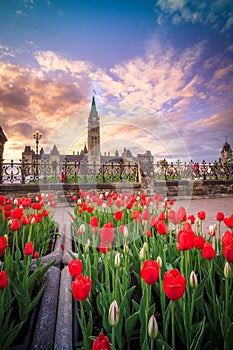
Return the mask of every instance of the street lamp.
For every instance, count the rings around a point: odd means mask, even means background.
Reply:
[[[42,137],[42,133],[37,130],[33,133],[33,136],[36,142],[36,175],[38,179],[38,153],[39,155],[38,150],[39,141]]]

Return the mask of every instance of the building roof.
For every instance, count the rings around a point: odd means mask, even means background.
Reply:
[[[230,144],[227,143],[229,142],[225,142],[225,144],[223,146],[221,153],[226,152],[232,152]]]

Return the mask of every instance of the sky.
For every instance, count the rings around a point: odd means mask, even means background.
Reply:
[[[34,131],[39,130],[42,134],[39,146],[49,153],[55,143],[62,154],[77,152],[84,148],[87,137],[87,124],[93,94],[101,122],[101,152],[114,153],[116,149],[120,152],[129,147],[134,155],[151,150],[156,161],[162,158],[212,162],[219,159],[222,147],[226,140],[233,147],[233,0],[97,0],[0,0],[0,124],[8,140],[5,145],[4,159],[18,161],[26,144],[35,149]]]

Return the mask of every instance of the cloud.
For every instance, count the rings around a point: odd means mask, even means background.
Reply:
[[[27,13],[20,10],[16,10],[16,17],[25,16],[27,16]]]
[[[0,59],[11,58],[15,57],[15,55],[12,50],[10,50],[7,46],[3,45],[0,44]]]
[[[66,59],[51,51],[37,51],[34,56],[36,60],[39,64],[41,71],[44,72],[49,73],[47,72],[61,71],[67,73],[68,73],[72,76],[77,77],[75,78],[81,77],[81,74],[85,74],[89,72],[90,72],[92,65],[89,63],[85,61],[75,60],[70,60]]]
[[[18,159],[25,145],[33,145],[32,135],[32,131],[39,129],[44,134],[42,144],[47,142],[46,140],[54,131],[63,120],[68,119],[75,113],[86,105],[89,88],[88,81],[73,82],[71,78],[65,73],[57,75],[53,72],[50,74],[45,73],[43,77],[38,76],[38,70],[26,68],[9,63],[0,62],[0,107],[1,125],[7,135],[8,141],[6,145],[6,158],[10,160],[13,149],[15,152],[14,144],[18,142],[19,144],[17,151],[17,157]],[[23,145],[22,149],[19,145]]]
[[[223,32],[230,30],[233,24],[233,6],[231,0],[220,1],[218,0],[208,0],[203,2],[202,0],[198,0],[194,2],[191,0],[156,0],[155,12],[157,15],[157,21],[159,25],[161,25],[169,20],[175,25],[179,25],[181,23],[193,23],[191,24],[199,23],[210,26],[214,29],[219,30]]]

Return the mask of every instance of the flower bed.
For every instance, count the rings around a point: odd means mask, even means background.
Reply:
[[[0,269],[0,327],[1,331],[0,346],[2,350],[6,349],[11,345],[26,326],[25,338],[30,321],[35,309],[39,303],[43,294],[45,287],[45,274],[56,261],[49,253],[51,248],[51,241],[55,241],[56,234],[55,223],[52,217],[51,209],[55,205],[52,201],[52,197],[48,197],[48,201],[47,205],[50,209],[48,210],[42,197],[38,197],[34,200],[24,197],[13,200],[0,196]],[[47,260],[44,259],[47,254]]]
[[[206,213],[200,209],[195,218],[192,214],[189,218],[184,208],[173,209],[173,201],[164,200],[158,195],[147,199],[146,195],[120,194],[114,192],[103,195],[79,192],[79,199],[74,198],[77,204],[71,217],[77,243],[76,249],[77,256],[68,263],[68,270],[73,278],[72,287],[72,294],[77,303],[77,317],[83,340],[82,348],[87,349],[103,349],[113,349],[130,349],[135,332],[138,332],[137,347],[141,349],[157,348],[172,349],[198,349],[203,348],[208,349],[221,348],[230,350],[233,336],[233,297],[232,288],[233,236],[233,215],[225,219],[223,213],[218,213],[213,219],[218,224],[209,228],[209,232],[202,232],[202,225]],[[97,311],[102,321],[98,330],[99,334],[94,334],[94,313]],[[133,272],[136,282],[131,284]],[[140,289],[135,293],[136,287]]]

